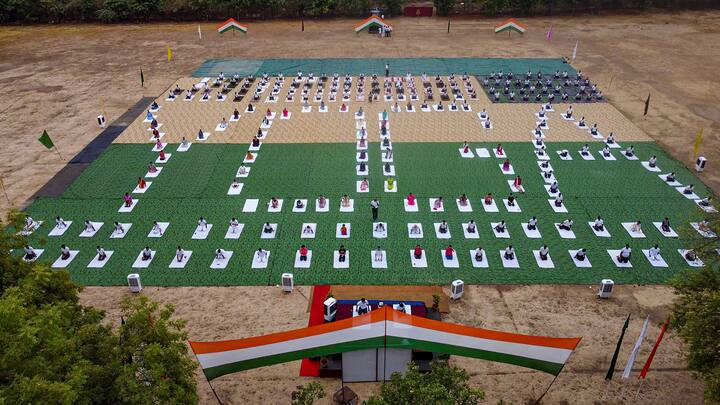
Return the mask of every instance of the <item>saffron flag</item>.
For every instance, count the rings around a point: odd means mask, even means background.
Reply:
[[[697,159],[700,144],[702,140],[703,134],[703,128],[701,128],[696,136],[696,137],[693,149],[694,155],[694,159]]]
[[[640,374],[639,378],[645,379],[655,355],[659,345],[660,344],[667,329],[669,324],[669,318],[668,318],[662,328],[659,336]]]
[[[142,87],[144,87],[144,76],[142,68],[140,70],[141,86]]]
[[[198,35],[200,40],[202,40],[202,33],[200,25],[198,25]]]
[[[579,41],[576,41],[576,43],[572,53],[572,59],[575,60],[576,58],[577,50]]]
[[[629,324],[630,315],[629,314],[622,328],[621,334],[617,343],[615,351],[612,358],[610,366],[606,375],[605,380],[611,380],[613,376],[618,356],[624,336]]]
[[[355,317],[295,330],[242,339],[212,342],[189,342],[206,376],[210,380],[234,372],[306,358],[315,357],[357,350],[389,347],[409,350],[414,349],[476,358],[516,365],[558,375],[582,338],[558,338],[508,333],[448,323],[406,314],[386,307]]]
[[[553,33],[553,29],[554,29],[552,24],[551,24],[546,34],[546,37],[549,42],[552,38]]]
[[[54,144],[46,130],[44,130],[41,136],[38,140],[43,145],[48,149],[52,149],[54,146]]]
[[[646,116],[648,112],[649,105],[650,99],[650,93],[649,93],[647,98],[645,102],[644,112],[643,116]]]
[[[639,336],[627,361],[622,377],[623,380],[629,378],[633,365],[640,347],[645,337],[649,320],[649,316],[647,316],[645,320]]]
[[[170,47],[168,45],[167,48],[167,60],[170,61],[172,60],[172,52]]]

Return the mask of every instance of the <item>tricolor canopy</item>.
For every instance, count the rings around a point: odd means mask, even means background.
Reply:
[[[523,35],[526,30],[526,26],[522,24],[516,20],[511,18],[495,27],[495,34],[506,31],[515,31]]]
[[[476,358],[517,365],[557,375],[582,338],[556,338],[508,333],[447,323],[406,314],[387,307],[353,318],[295,330],[250,338],[213,342],[189,342],[207,378],[212,379],[235,372],[305,358],[323,356],[362,349],[385,348],[415,349]]]
[[[373,26],[377,27],[381,27],[386,25],[392,29],[383,19],[377,16],[371,16],[355,26],[355,31],[356,33]]]
[[[230,18],[219,26],[217,30],[221,34],[231,30],[237,30],[244,33],[247,33],[248,29],[246,26],[242,25],[232,18]]]

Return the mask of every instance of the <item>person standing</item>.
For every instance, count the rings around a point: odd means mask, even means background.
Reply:
[[[373,220],[377,220],[379,212],[379,202],[377,199],[373,199],[370,203],[371,208],[372,212],[372,216]]]
[[[390,67],[389,63],[386,63],[385,66],[385,77],[389,77],[390,69]]]

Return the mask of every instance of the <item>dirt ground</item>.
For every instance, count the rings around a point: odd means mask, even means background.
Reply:
[[[633,403],[700,404],[704,385],[685,369],[680,340],[671,333],[663,340],[647,379],[641,386],[637,377],[668,314],[673,295],[669,288],[661,286],[617,286],[610,301],[595,298],[596,286],[469,286],[461,300],[451,303],[444,321],[511,332],[564,337],[582,336],[583,340],[543,402],[547,404]],[[193,340],[214,340],[240,338],[307,327],[310,287],[302,286],[290,294],[283,294],[278,287],[218,287],[146,288],[143,293],[158,301],[175,304],[177,317],[187,320],[189,337]],[[289,403],[292,389],[313,379],[298,376],[301,362],[296,361],[232,374],[214,380],[213,385],[225,404]],[[502,399],[519,405],[539,396],[553,379],[550,375],[519,367],[453,356],[451,362],[468,370],[473,386],[485,389],[490,405]],[[106,310],[108,322],[119,323],[119,300],[129,293],[127,288],[107,287],[88,287],[82,294],[82,302]],[[646,315],[650,315],[650,326],[629,380],[620,382],[622,371]],[[623,321],[629,313],[631,320],[619,358],[614,380],[607,384],[604,379]],[[198,387],[203,405],[216,403],[207,382],[198,374]],[[379,388],[377,383],[350,384],[363,400]],[[329,394],[340,386],[340,380],[318,379]],[[331,404],[328,399],[319,404]]]
[[[64,159],[68,160],[100,132],[95,122],[96,116],[103,111],[110,123],[143,96],[157,96],[180,77],[186,77],[206,58],[325,57],[405,57],[409,56],[544,57],[569,56],[575,43],[579,43],[575,66],[598,82],[610,101],[632,122],[686,164],[691,164],[693,139],[699,128],[706,128],[701,152],[711,160],[701,178],[716,191],[720,190],[720,171],[714,169],[719,159],[720,106],[715,88],[718,80],[713,68],[720,62],[720,31],[717,24],[719,12],[688,12],[684,13],[621,16],[596,16],[524,19],[529,28],[525,36],[494,36],[492,28],[499,20],[456,20],[448,35],[446,19],[395,19],[393,39],[381,40],[368,35],[356,35],[351,28],[356,21],[346,20],[307,21],[302,34],[296,21],[251,22],[249,35],[220,36],[214,32],[215,23],[202,23],[203,41],[197,39],[197,24],[108,25],[72,25],[17,27],[0,27],[0,83],[4,88],[0,106],[3,122],[0,133],[4,146],[0,152],[0,173],[12,205],[19,206],[66,163],[55,154],[36,142],[43,129],[48,130]],[[649,92],[652,96],[648,117],[642,117],[644,101]],[[545,31],[552,21],[555,33],[552,42],[545,40]],[[174,62],[166,62],[166,45],[173,50]],[[144,72],[147,87],[140,88],[140,67]],[[0,202],[2,213],[9,208],[4,198]]]

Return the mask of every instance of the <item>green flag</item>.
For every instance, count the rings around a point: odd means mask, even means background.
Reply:
[[[48,149],[52,149],[54,146],[54,144],[46,130],[44,130],[41,136],[38,140],[43,145]]]
[[[141,86],[142,87],[144,87],[144,76],[142,68],[140,70]]]
[[[630,316],[629,314],[623,326],[622,331],[620,336],[613,356],[611,362],[609,369],[606,375],[605,380],[611,380],[613,376],[617,360],[626,329],[628,328]]]

